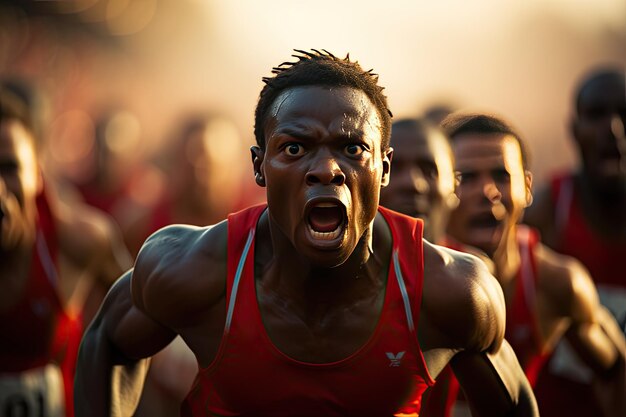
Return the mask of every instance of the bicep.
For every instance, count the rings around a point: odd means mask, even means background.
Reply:
[[[623,364],[626,353],[626,344],[623,334],[613,316],[601,305],[597,305],[595,309],[593,320],[573,323],[566,335],[572,346],[581,358],[586,363],[599,374],[604,374],[614,368],[617,362]]]
[[[510,345],[504,340],[500,349],[493,353],[482,353],[466,351],[460,352],[451,361],[452,368],[464,391],[474,415],[483,416],[506,416],[510,415],[531,416],[537,415],[537,407],[529,384]]]
[[[167,345],[175,336],[174,332],[150,318],[132,302],[131,285],[132,269],[126,273],[116,282],[107,295],[92,325],[97,327],[99,335],[112,345],[114,351],[124,358],[133,359],[145,358],[154,354]]]

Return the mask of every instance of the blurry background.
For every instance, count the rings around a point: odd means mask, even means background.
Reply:
[[[291,49],[324,48],[339,56],[347,53],[381,76],[395,117],[413,116],[435,102],[496,111],[510,119],[530,142],[537,185],[551,172],[572,166],[576,157],[568,142],[567,121],[576,80],[592,67],[607,63],[626,64],[626,0],[421,1],[291,0],[75,0],[5,1],[0,1],[0,72],[3,77],[15,75],[32,79],[45,94],[45,131],[53,166],[79,181],[93,169],[85,161],[93,152],[93,138],[98,118],[112,109],[127,111],[117,124],[134,133],[111,142],[128,155],[126,163],[132,165],[135,158],[151,155],[167,141],[178,122],[188,113],[202,111],[233,122],[228,127],[229,137],[239,163],[230,165],[229,175],[243,174],[247,184],[254,182],[246,148],[253,143],[253,109],[262,85],[261,77],[269,75],[272,67],[290,58]],[[149,174],[142,187],[150,185]]]

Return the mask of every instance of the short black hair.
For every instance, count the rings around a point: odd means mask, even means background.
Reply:
[[[263,77],[265,85],[261,91],[255,112],[255,120],[254,131],[257,145],[265,150],[265,128],[267,113],[280,93],[291,88],[303,86],[348,87],[356,88],[364,92],[376,107],[381,119],[381,149],[386,150],[389,145],[392,112],[388,109],[387,99],[383,92],[384,88],[378,85],[378,75],[373,73],[372,70],[364,71],[357,61],[350,61],[349,54],[342,59],[325,50],[312,49],[311,52],[300,50],[295,50],[296,54],[291,55],[298,60],[294,62],[285,62],[272,69],[273,77]]]
[[[425,134],[429,131],[435,130],[436,131],[442,130],[436,125],[430,122],[428,119],[424,118],[417,117],[415,118],[404,118],[393,122],[391,127],[392,137],[394,129],[411,129],[421,134]]]
[[[530,165],[530,158],[525,144],[521,137],[513,127],[502,118],[494,115],[482,113],[475,113],[457,112],[448,116],[442,121],[441,126],[445,133],[452,143],[456,142],[461,134],[503,134],[513,136],[517,141],[519,145],[524,169],[528,169]]]
[[[596,68],[587,73],[580,81],[575,91],[574,101],[575,105],[576,113],[580,115],[580,108],[585,91],[594,83],[609,80],[616,80],[620,81],[624,84],[626,75],[625,71],[616,67],[599,67],[601,68]]]

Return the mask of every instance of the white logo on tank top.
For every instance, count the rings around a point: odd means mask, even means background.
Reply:
[[[405,353],[405,351],[401,351],[395,355],[391,352],[386,352],[386,355],[390,361],[389,367],[399,367],[401,363],[401,361]]]

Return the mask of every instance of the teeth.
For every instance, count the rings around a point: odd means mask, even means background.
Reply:
[[[314,239],[325,240],[331,240],[336,239],[339,235],[341,231],[342,228],[341,225],[334,230],[330,232],[320,232],[313,230],[309,225],[309,230],[311,234]]]
[[[316,204],[315,207],[326,208],[337,207],[337,204],[331,203],[318,203],[320,204]]]

